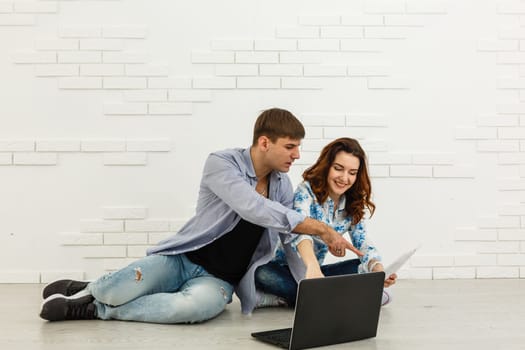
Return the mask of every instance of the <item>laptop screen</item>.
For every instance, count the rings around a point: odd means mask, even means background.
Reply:
[[[289,347],[292,350],[335,344],[368,338],[376,336],[381,304],[381,300],[385,276],[383,272],[347,275],[302,280],[299,284],[294,319]],[[269,339],[264,339],[267,332],[251,333],[257,339],[282,346]]]

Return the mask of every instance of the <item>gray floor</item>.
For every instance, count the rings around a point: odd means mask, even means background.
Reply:
[[[377,338],[327,347],[325,349],[386,349],[390,350],[473,349],[525,349],[525,280],[400,280],[394,289],[395,302],[382,309]],[[253,340],[250,335],[252,331],[290,327],[293,311],[277,308],[256,310],[250,318],[240,314],[238,300],[234,301],[218,318],[199,325],[162,325],[114,321],[74,321],[49,323],[38,318],[42,285],[0,284],[0,349],[98,349],[254,349],[274,349],[274,347]]]

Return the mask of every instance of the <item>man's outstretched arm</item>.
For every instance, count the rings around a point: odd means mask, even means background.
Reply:
[[[352,251],[359,256],[363,256],[363,253],[361,252],[348,241],[328,225],[320,221],[307,217],[304,221],[296,226],[292,231],[296,233],[315,235],[319,236],[327,245],[330,251],[334,256],[343,257],[346,253],[346,248]]]

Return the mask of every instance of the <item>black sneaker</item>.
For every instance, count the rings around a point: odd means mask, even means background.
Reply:
[[[61,294],[65,296],[69,296],[73,295],[82,290],[85,289],[89,282],[65,279],[63,280],[58,280],[51,283],[46,286],[43,290],[43,299],[47,299],[50,296],[54,294]]]
[[[51,321],[74,320],[82,320],[97,319],[97,312],[95,304],[93,304],[94,297],[88,294],[78,297],[66,297],[60,294],[55,294],[46,299],[42,305],[42,309],[40,313],[40,317],[46,320]]]

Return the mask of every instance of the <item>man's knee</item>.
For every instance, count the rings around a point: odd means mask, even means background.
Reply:
[[[183,291],[181,297],[174,300],[172,307],[173,312],[171,316],[173,323],[198,323],[206,321],[219,315],[225,308],[227,304],[231,302],[232,293],[223,287],[218,286],[198,285]]]

